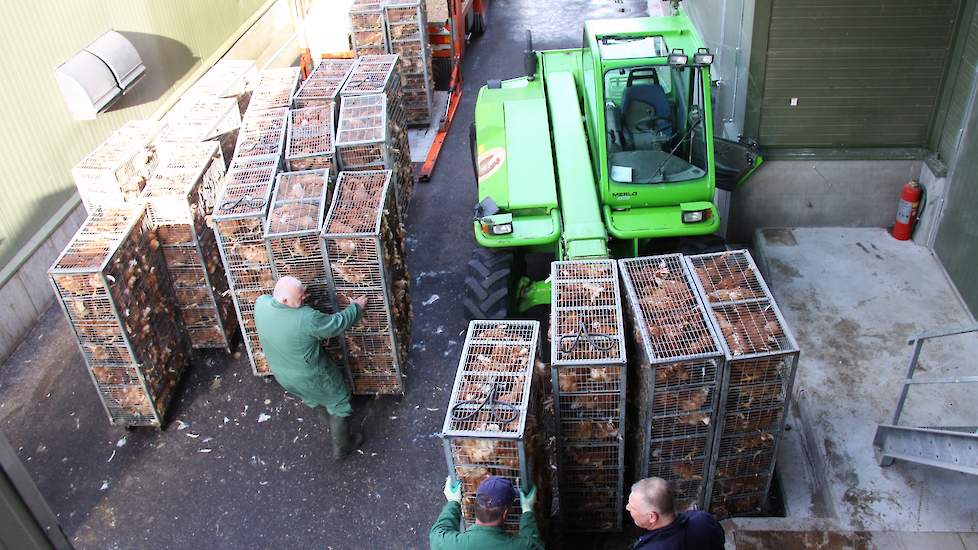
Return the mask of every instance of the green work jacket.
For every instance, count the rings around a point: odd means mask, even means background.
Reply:
[[[271,372],[284,389],[300,398],[310,407],[323,406],[329,408],[335,406],[342,394],[349,395],[344,378],[330,359],[321,345],[322,340],[340,335],[358,321],[361,315],[358,306],[352,304],[336,314],[324,314],[309,306],[293,308],[280,303],[268,294],[256,299],[255,310],[256,329]]]
[[[450,501],[444,507],[429,534],[431,550],[544,550],[534,515],[529,512],[521,514],[519,531],[518,535],[510,535],[499,527],[472,525],[465,533],[460,533],[461,508],[459,503]]]

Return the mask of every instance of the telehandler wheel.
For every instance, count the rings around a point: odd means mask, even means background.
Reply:
[[[512,280],[514,261],[514,254],[510,252],[495,252],[490,249],[476,246],[468,263],[468,274],[465,279],[466,292],[463,302],[468,320],[486,319],[491,320],[506,319],[508,312],[510,284]]]
[[[487,13],[484,12],[475,14],[473,23],[472,28],[472,32],[474,36],[478,37],[482,36],[485,32],[487,28],[488,24],[487,17]]]

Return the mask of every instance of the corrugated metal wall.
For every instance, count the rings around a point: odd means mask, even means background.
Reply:
[[[762,94],[757,123],[759,142],[769,148],[817,148],[926,147],[937,110],[961,0],[775,0],[758,3],[758,9],[770,10]]]
[[[3,31],[0,35],[0,71],[4,76],[0,89],[0,171],[3,175],[0,215],[0,268],[75,194],[69,171],[73,165],[126,120],[150,116],[161,102],[261,6],[265,0],[104,0],[100,1],[4,0],[0,5]],[[74,121],[66,108],[53,76],[54,68],[108,29],[116,29],[128,37],[139,51],[148,73],[138,87],[95,121]]]
[[[937,151],[940,157],[946,164],[954,161],[954,152],[958,144],[964,123],[963,119],[973,86],[973,78],[978,60],[978,18],[974,12],[974,7],[970,6],[962,22],[968,21],[968,28],[961,31],[965,34],[961,41],[960,62],[954,74],[948,75],[948,84],[950,91],[947,108],[937,147]]]

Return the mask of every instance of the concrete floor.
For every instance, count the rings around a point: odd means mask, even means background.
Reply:
[[[522,68],[523,30],[530,25],[538,48],[578,47],[584,19],[644,15],[645,0],[493,0],[487,34],[473,41],[465,59],[464,96],[432,181],[418,186],[407,224],[415,311],[414,339],[407,367],[407,390],[403,398],[357,399],[355,417],[369,437],[362,454],[336,465],[329,456],[326,430],[308,408],[283,393],[273,380],[254,378],[244,357],[207,354],[196,361],[171,412],[169,429],[124,431],[109,425],[88,376],[81,356],[60,310],[52,307],[0,371],[0,428],[11,442],[77,548],[323,548],[340,549],[427,548],[427,532],[443,503],[442,484],[447,471],[438,437],[466,326],[460,301],[465,267],[473,244],[469,222],[476,197],[467,137],[477,90],[487,79],[516,77]]]
[[[926,248],[894,240],[882,229],[823,229],[768,229],[760,231],[755,243],[758,259],[766,265],[767,278],[802,351],[795,387],[795,405],[777,463],[789,518],[833,518],[852,529],[910,531],[978,531],[978,477],[899,462],[885,469],[878,466],[871,446],[877,423],[890,421],[911,352],[905,340],[913,334],[971,322],[936,260]],[[902,424],[929,426],[973,425],[978,409],[973,387],[926,386],[911,390]],[[973,357],[978,356],[978,334],[938,340],[925,344],[917,376],[976,375]]]

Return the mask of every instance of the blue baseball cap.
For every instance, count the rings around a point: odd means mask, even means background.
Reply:
[[[479,485],[476,492],[476,500],[483,508],[497,508],[512,505],[513,501],[519,496],[512,483],[506,478],[495,476],[489,476],[482,481]]]

